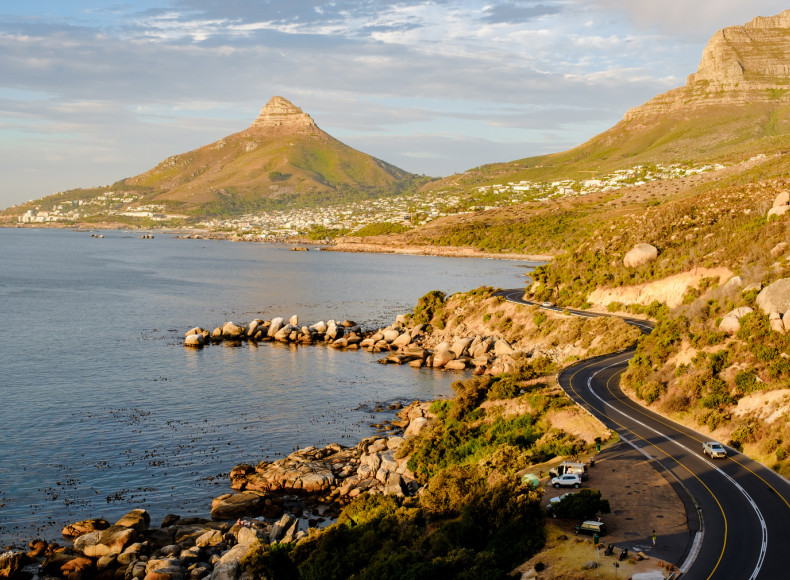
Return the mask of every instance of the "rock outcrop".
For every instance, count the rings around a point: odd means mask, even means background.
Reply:
[[[715,33],[705,48],[697,71],[688,76],[686,85],[658,96],[642,106],[632,109],[625,114],[624,121],[639,121],[675,110],[689,112],[714,105],[751,105],[762,102],[777,103],[790,102],[790,10],[786,10],[776,16],[755,18],[745,25],[728,27]]]
[[[637,267],[641,265],[646,264],[656,259],[658,255],[658,251],[656,247],[650,244],[644,243],[638,243],[624,256],[624,265],[627,267]]]
[[[775,312],[784,313],[790,310],[790,278],[784,278],[773,283],[764,288],[758,295],[755,302],[762,312],[767,315]]]
[[[790,210],[790,192],[785,191],[777,195],[777,196],[772,206],[767,213],[766,217],[776,216],[778,217],[783,215]]]
[[[253,123],[252,127],[261,129],[272,130],[286,129],[292,132],[300,132],[309,133],[317,129],[316,124],[310,116],[284,98],[279,96],[274,96],[269,101],[261,110],[260,114]]]
[[[740,319],[747,315],[754,312],[752,308],[745,306],[734,309],[725,315],[722,319],[719,325],[720,330],[733,334],[737,333],[741,327]]]

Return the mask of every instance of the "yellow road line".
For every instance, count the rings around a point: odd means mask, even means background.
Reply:
[[[663,416],[658,419],[649,415],[645,412],[643,407],[636,403],[626,396],[620,397],[615,394],[607,384],[607,388],[612,396],[624,405],[638,412],[642,415],[651,419],[667,427],[671,428],[674,432],[682,434],[703,444],[704,440],[698,438],[694,435],[690,435],[681,431],[669,420],[665,421]],[[784,495],[765,479],[743,463],[732,457],[727,458],[752,474],[770,488],[781,499],[790,510],[790,503]]]
[[[727,542],[728,534],[728,522],[722,506],[718,498],[706,484],[689,468],[672,455],[661,449],[653,443],[642,437],[633,431],[617,421],[607,416],[608,419],[633,436],[643,441],[648,445],[653,447],[658,451],[668,456],[687,471],[692,476],[707,490],[718,505],[724,521],[724,540],[720,554],[715,566],[706,579],[709,580],[715,573],[723,557]],[[589,402],[576,391],[573,385],[573,380],[579,372],[587,367],[582,365],[571,377],[569,383],[571,389],[575,395],[584,401],[589,404]],[[618,375],[614,374],[609,380]]]

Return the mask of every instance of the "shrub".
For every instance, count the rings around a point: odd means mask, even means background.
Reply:
[[[492,381],[491,377],[482,376],[463,380],[464,381],[456,381],[451,385],[456,394],[455,398],[449,413],[449,418],[455,420],[461,419],[467,414],[479,406],[485,399]]]
[[[436,312],[442,309],[446,302],[446,294],[435,289],[434,291],[429,292],[419,299],[414,309],[413,320],[414,324],[430,324],[435,316]]]
[[[420,506],[428,517],[441,518],[456,517],[460,514],[460,510],[485,488],[485,483],[479,468],[475,466],[452,466],[439,472],[431,478],[420,497]]]
[[[519,395],[520,389],[515,378],[511,375],[500,375],[494,379],[488,391],[488,400],[511,399]]]
[[[735,378],[735,383],[740,392],[744,394],[748,394],[761,389],[762,387],[762,383],[758,382],[757,377],[751,372],[739,371]]]
[[[551,515],[560,518],[569,518],[586,520],[595,517],[598,513],[607,514],[611,512],[609,502],[601,497],[601,491],[594,489],[582,489],[577,492],[565,496],[562,500],[551,505]]]
[[[649,405],[650,405],[663,395],[666,391],[666,385],[655,380],[651,380],[643,385],[636,386],[635,390],[637,397],[644,400]]]

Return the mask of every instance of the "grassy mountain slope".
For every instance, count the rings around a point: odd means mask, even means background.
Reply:
[[[165,207],[166,211],[201,216],[231,216],[259,210],[281,208],[285,206],[313,207],[399,194],[425,182],[426,178],[417,176],[347,146],[318,128],[309,116],[282,97],[273,97],[249,128],[192,151],[170,157],[143,174],[122,180],[103,188],[73,190],[12,209],[15,214],[23,213],[29,206],[40,211],[73,200],[90,200],[109,192],[121,192],[136,196],[136,206],[151,205]]]
[[[254,127],[186,154],[171,157],[150,171],[125,181],[127,185],[153,188],[152,201],[175,201],[194,207],[236,198],[238,202],[301,197],[317,202],[335,198],[379,195],[396,192],[412,179],[412,175],[391,165],[348,147],[320,130],[309,133],[273,134]]]

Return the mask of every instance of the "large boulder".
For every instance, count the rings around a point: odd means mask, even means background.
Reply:
[[[399,347],[403,348],[410,344],[412,340],[411,333],[405,332],[396,338],[392,343],[393,346]]]
[[[140,532],[148,529],[150,525],[150,516],[146,510],[142,509],[133,509],[116,522],[115,526],[121,526],[133,528],[137,531]]]
[[[762,312],[768,315],[773,312],[786,312],[790,307],[790,278],[785,278],[777,281],[764,288],[759,294],[756,299],[756,304]]]
[[[270,337],[274,337],[275,335],[280,329],[283,325],[284,319],[281,317],[277,317],[272,319],[271,323],[266,334]]]
[[[432,366],[435,368],[443,368],[446,364],[448,362],[455,359],[456,355],[451,349],[449,343],[443,342],[435,347],[433,354],[433,361]]]
[[[123,552],[126,546],[134,542],[137,537],[137,533],[134,528],[116,525],[105,530],[92,532],[83,535],[76,538],[73,544],[74,549],[91,558],[98,558],[110,554],[119,554]]]
[[[474,339],[471,337],[467,337],[465,338],[461,338],[455,341],[452,346],[451,349],[457,357],[460,357],[470,353],[468,350]]]
[[[94,518],[73,523],[65,526],[62,530],[61,534],[65,537],[70,537],[75,538],[90,532],[105,530],[110,527],[110,523],[102,518]]]
[[[719,325],[720,330],[733,334],[737,333],[741,329],[740,319],[748,314],[753,313],[753,309],[747,306],[743,306],[735,309],[725,315]]]
[[[401,335],[399,331],[394,329],[385,329],[382,335],[384,340],[388,343],[393,343]]]
[[[494,346],[494,352],[495,356],[512,355],[515,351],[508,341],[504,339],[500,338],[496,342]]]
[[[237,339],[242,337],[246,332],[245,328],[231,321],[224,323],[222,330],[222,337],[230,339]]]
[[[296,519],[292,514],[284,514],[278,522],[274,523],[271,529],[269,537],[270,543],[281,540],[288,529],[292,526]]]
[[[0,578],[15,578],[21,571],[27,562],[27,558],[25,553],[20,551],[8,551],[0,554]]]
[[[211,515],[213,519],[221,520],[232,519],[244,516],[256,516],[260,514],[265,502],[266,494],[255,491],[246,491],[236,494],[224,494],[212,500]]]
[[[636,267],[650,262],[656,259],[658,254],[658,251],[656,247],[650,244],[644,243],[638,243],[625,255],[624,262],[625,267]]]
[[[404,439],[409,439],[419,434],[423,428],[427,427],[429,420],[423,417],[419,417],[412,420],[409,425],[406,429],[403,435]]]
[[[241,566],[241,561],[250,549],[250,544],[238,544],[222,555],[222,556],[216,564],[213,571],[210,576],[210,580],[238,580],[240,576]]]
[[[782,192],[776,197],[772,207],[768,212],[766,217],[770,219],[770,216],[774,215],[778,217],[784,215],[790,208],[788,204],[790,200],[790,192],[784,191],[786,192]]]
[[[404,496],[404,482],[401,474],[395,473],[389,473],[387,476],[384,488],[384,494],[389,495]]]

